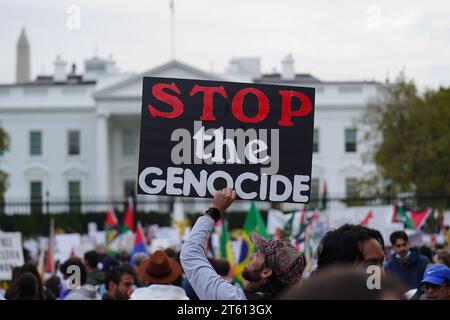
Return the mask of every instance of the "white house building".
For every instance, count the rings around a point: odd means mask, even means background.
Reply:
[[[50,76],[38,76],[34,81],[24,81],[29,70],[19,70],[20,78],[16,83],[0,85],[0,125],[9,134],[11,143],[8,151],[0,150],[0,169],[9,174],[9,185],[5,194],[5,202],[28,201],[32,198],[56,200],[72,199],[95,200],[121,199],[125,194],[133,193],[136,188],[142,83],[143,76],[172,77],[211,80],[235,80],[259,83],[302,85],[316,87],[315,137],[312,176],[312,197],[318,196],[325,181],[329,196],[343,197],[354,192],[356,180],[365,172],[361,157],[364,146],[360,144],[360,133],[356,130],[358,119],[370,99],[376,97],[379,84],[371,81],[349,82],[322,81],[309,74],[295,72],[293,58],[289,55],[282,63],[281,73],[261,74],[259,58],[233,59],[227,72],[221,75],[204,71],[175,60],[138,74],[118,73],[112,60],[96,58],[85,60],[84,73],[78,73],[74,65],[68,73],[65,61],[60,58],[56,58],[54,74]],[[28,50],[26,36],[23,31],[18,46],[18,59],[29,59],[29,54],[20,52],[21,48]],[[7,207],[7,211],[25,211],[30,208]],[[139,196],[138,199],[168,199],[163,197]],[[30,66],[29,62],[24,61],[17,66]],[[192,210],[198,209],[193,205]]]

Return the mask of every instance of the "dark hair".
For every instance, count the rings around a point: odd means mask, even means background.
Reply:
[[[358,225],[346,224],[335,230],[328,231],[320,242],[318,250],[318,268],[322,268],[329,265],[339,263],[353,263],[359,261],[363,261],[364,257],[361,251],[360,245],[365,242],[371,239],[376,239],[384,250],[384,242],[381,233],[377,230]]]
[[[448,267],[450,267],[450,254],[449,250],[441,249],[439,250],[438,250],[436,254],[437,254],[438,259],[442,260],[443,263]]]
[[[129,275],[133,277],[134,278],[135,277],[135,273],[133,271],[132,267],[128,264],[124,264],[120,266],[114,266],[108,269],[105,273],[105,286],[106,290],[109,290],[109,283],[112,282],[116,284],[117,285],[119,284],[122,276],[125,275]]]
[[[108,253],[104,252],[98,252],[99,260],[99,262],[103,262],[108,256]]]
[[[30,251],[27,248],[23,247],[22,248],[23,252],[24,260],[25,263],[30,262],[32,259]]]
[[[120,251],[116,256],[116,257],[119,261],[119,262],[123,263],[127,263],[129,262],[131,258],[131,254],[125,251]]]
[[[182,273],[177,279],[173,280],[170,284],[174,286],[181,287],[182,287],[183,277]]]
[[[36,266],[31,262],[27,262],[21,267],[13,269],[13,277],[11,285],[8,289],[5,294],[5,298],[9,300],[14,300],[18,298],[18,280],[22,274],[27,273],[31,273],[35,278],[37,282],[37,299],[44,300],[45,296],[44,295],[44,290],[41,277],[38,271]]]
[[[61,281],[59,277],[55,275],[53,275],[48,279],[46,280],[45,285],[47,292],[49,291],[50,293],[55,299],[59,297],[61,289],[60,288]]]
[[[399,299],[404,299],[403,294],[405,291],[401,284],[395,279],[393,279],[388,275],[381,273],[380,285],[380,289],[375,290],[368,287],[367,282],[370,275],[362,268],[353,266],[349,268],[349,265],[336,265],[326,268],[326,272],[313,273],[303,284],[288,289],[281,297],[282,300],[369,300],[390,299],[394,298]]]
[[[67,260],[60,266],[60,270],[61,272],[64,276],[64,278],[66,278],[72,275],[72,273],[69,273],[68,270],[67,270],[69,266],[78,266],[80,270],[80,284],[83,285],[86,283],[87,275],[86,267],[85,266],[80,258],[76,257],[72,257]]]
[[[418,250],[419,254],[420,254],[428,258],[428,259],[431,263],[433,260],[433,254],[432,249],[425,245],[421,245]]]
[[[208,259],[215,271],[221,276],[227,276],[229,273],[230,269],[230,265],[228,261],[223,259],[217,259],[210,257]]]
[[[26,272],[29,272],[34,275],[37,280],[38,290],[38,297],[40,300],[44,300],[44,293],[42,280],[36,265],[30,262],[26,262],[21,268],[19,272],[19,275]]]
[[[177,253],[174,249],[169,247],[170,248],[166,248],[164,251],[166,255],[170,258],[175,258],[177,254]]]
[[[394,231],[390,236],[390,241],[392,245],[393,246],[394,246],[397,240],[400,239],[404,240],[404,241],[408,242],[408,235],[403,231]]]
[[[20,274],[21,267],[20,266],[16,266],[12,268],[12,281],[14,281]]]
[[[90,250],[92,251],[87,251],[84,255],[84,259],[86,266],[87,266],[91,269],[96,269],[100,260],[99,254],[94,250]]]
[[[37,300],[38,298],[38,281],[34,274],[30,272],[25,272],[18,276],[17,281],[17,300]]]

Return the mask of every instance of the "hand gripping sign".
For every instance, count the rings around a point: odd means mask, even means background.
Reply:
[[[315,88],[272,85],[162,78],[144,77],[143,89],[138,179],[138,193],[143,194],[194,197],[212,197],[215,190],[227,187],[235,189],[239,199],[281,202],[291,202],[308,203],[310,194]]]

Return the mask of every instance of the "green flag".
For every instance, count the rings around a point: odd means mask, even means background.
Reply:
[[[292,213],[290,218],[284,227],[282,231],[282,234],[283,238],[288,239],[291,237],[292,233],[292,229],[293,221],[295,214],[296,213]]]
[[[259,211],[256,206],[255,202],[252,202],[251,205],[250,209],[246,217],[243,229],[249,236],[251,232],[259,233],[258,234],[260,235],[264,238],[270,238],[270,237],[267,231],[262,217]]]
[[[231,268],[234,264],[234,261],[231,244],[228,229],[228,221],[224,219],[222,221],[222,230],[220,238],[220,258],[228,261]]]
[[[242,275],[243,269],[247,266],[250,261],[249,257],[254,251],[255,253],[255,248],[252,243],[250,239],[250,233],[254,232],[259,234],[264,238],[268,239],[270,237],[267,231],[262,217],[254,202],[252,202],[249,212],[247,214],[244,224],[241,236],[242,238],[240,252],[237,258],[237,263],[234,269],[234,279],[236,283],[242,287],[244,282]]]

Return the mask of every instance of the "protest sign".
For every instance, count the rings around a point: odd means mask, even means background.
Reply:
[[[143,88],[138,178],[138,193],[142,194],[193,197],[212,197],[216,190],[227,187],[236,189],[238,199],[280,202],[308,203],[310,194],[315,88],[290,86],[144,77]]]
[[[81,243],[81,235],[77,233],[73,233],[69,234],[61,234],[55,235],[54,261],[58,261],[59,260],[61,264],[68,259],[72,254],[78,254],[77,250]]]
[[[12,280],[12,271],[14,267],[21,266],[24,264],[24,258],[23,254],[21,232],[0,232],[0,280]]]

